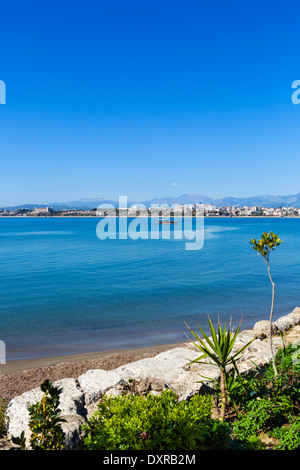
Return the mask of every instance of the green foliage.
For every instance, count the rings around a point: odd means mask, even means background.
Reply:
[[[264,445],[260,438],[255,435],[252,436],[247,437],[249,438],[241,439],[232,439],[230,450],[265,450],[266,448],[265,443]]]
[[[271,434],[272,436],[280,440],[279,444],[276,447],[277,450],[300,450],[300,418],[298,417],[290,421],[292,422],[288,426],[276,428]]]
[[[241,394],[238,388],[235,389],[235,400],[237,400],[242,407],[248,402],[250,398],[256,399],[258,397],[276,401],[280,396],[288,396],[293,402],[296,405],[300,398],[300,364],[293,361],[293,357],[295,348],[294,344],[279,350],[275,358],[276,367],[278,372],[275,376],[271,362],[262,370],[257,370],[257,374],[252,377],[244,377],[243,380],[244,388],[247,394]]]
[[[253,249],[259,254],[261,254],[264,259],[268,262],[269,262],[269,258],[271,250],[272,251],[283,242],[278,236],[279,235],[275,234],[271,231],[269,232],[264,232],[261,237],[257,242],[254,238],[250,240],[250,244],[251,244]]]
[[[233,449],[262,449],[264,445],[259,438],[262,434],[278,439],[278,444],[273,443],[273,448],[287,450],[300,448],[300,440],[299,394],[300,386],[300,364],[294,361],[294,345],[289,346],[279,350],[275,358],[278,374],[275,374],[271,363],[269,363],[264,371],[258,371],[258,377],[249,377],[243,381],[246,395],[236,388],[234,397],[239,407],[239,412],[231,427],[233,437]]]
[[[300,401],[300,364],[293,359],[295,349],[295,345],[290,345],[287,347],[279,350],[275,358],[275,363],[277,371],[276,375],[271,363],[267,364],[263,371],[257,371],[257,377],[244,377],[243,379],[244,389],[246,390],[246,394],[241,394],[239,389],[234,389],[234,399],[240,403],[238,404],[242,407],[247,403],[249,398],[255,399],[258,397],[262,398],[264,397],[276,401],[279,396],[287,396],[292,400],[295,405]]]
[[[295,345],[289,345],[288,347],[278,351],[275,360],[276,368],[278,372],[275,376],[269,364],[265,372],[263,382],[271,384],[271,388],[269,387],[270,392],[275,398],[278,394],[289,396],[294,401],[300,401],[300,364],[297,362],[295,363],[293,358],[295,349]]]
[[[225,322],[223,329],[221,328],[220,321],[218,321],[218,327],[216,331],[209,317],[209,323],[212,341],[208,336],[198,325],[198,327],[202,335],[206,340],[206,344],[200,336],[189,328],[189,329],[197,341],[193,343],[203,354],[190,363],[199,363],[206,364],[201,360],[208,357],[221,369],[225,369],[226,366],[231,365],[236,366],[236,362],[240,357],[242,353],[254,339],[250,341],[239,350],[232,355],[231,354],[238,333],[240,329],[241,324],[234,333],[230,324],[227,330]],[[237,368],[236,371],[238,373]]]
[[[165,391],[159,396],[148,394],[147,396],[129,395],[118,397],[104,397],[99,404],[96,412],[84,427],[84,448],[90,450],[187,450],[203,449],[207,447],[216,448],[225,448],[229,446],[229,429],[227,425],[210,418],[212,401],[211,397],[198,395],[187,401],[178,401],[176,395],[170,391]]]
[[[5,412],[7,404],[5,400],[2,398],[0,398],[0,438],[3,434],[5,429]]]
[[[61,418],[60,419],[59,399],[62,389],[53,386],[49,380],[45,380],[41,386],[41,389],[44,393],[42,400],[36,404],[29,407],[30,420],[29,425],[31,432],[30,444],[33,450],[62,450],[64,446],[64,441],[65,437],[60,424],[65,421]],[[24,448],[24,433],[21,437],[20,445]]]
[[[214,450],[212,449],[221,450],[226,450],[230,448],[231,439],[230,436],[230,429],[229,425],[218,420],[215,419],[210,421],[211,425],[206,436],[205,443],[205,449]]]
[[[276,356],[278,375],[274,374],[271,361],[264,369],[252,371],[256,375],[237,378],[234,368],[226,377],[226,387],[230,399],[229,404],[234,402],[236,406],[236,415],[227,419],[227,423],[211,418],[212,397],[207,395],[197,396],[188,401],[178,402],[173,392],[168,391],[159,396],[127,396],[112,398],[104,398],[99,405],[98,410],[85,428],[84,444],[86,449],[113,450],[119,449],[172,450],[220,449],[241,450],[260,450],[271,449],[287,450],[300,449],[299,382],[300,364],[295,359],[295,347],[291,345],[279,350]]]
[[[260,431],[265,431],[269,430],[271,426],[280,426],[285,422],[286,418],[293,409],[293,402],[287,397],[282,396],[277,401],[270,400],[266,398],[258,398],[249,402],[245,410],[245,412],[233,425],[233,430],[235,435],[243,439],[256,434]]]

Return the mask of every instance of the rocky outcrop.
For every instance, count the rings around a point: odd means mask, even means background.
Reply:
[[[287,315],[280,318],[272,323],[272,329],[271,327],[272,336],[278,335],[280,332],[284,334],[292,328],[299,323],[300,308],[296,307],[293,312]],[[263,339],[269,337],[270,333],[270,321],[260,321],[255,324],[253,328],[254,333],[256,338]]]
[[[114,396],[122,394],[128,385],[133,382],[140,393],[158,393],[167,388],[175,391],[180,400],[187,399],[198,393],[213,391],[215,380],[219,378],[219,370],[213,363],[201,365],[196,363],[188,364],[199,356],[199,351],[191,342],[182,346],[160,353],[154,357],[142,359],[110,371],[102,370],[91,370],[81,375],[77,380],[73,378],[66,378],[53,383],[63,389],[60,399],[61,416],[67,421],[62,426],[66,436],[66,449],[76,449],[80,444],[80,427],[89,417],[95,409],[99,400],[106,394]],[[261,367],[268,363],[271,358],[269,343],[266,339],[269,334],[269,321],[256,323],[252,330],[239,331],[233,352],[252,340],[252,342],[244,352],[242,357],[238,362],[238,366],[241,373],[247,374],[252,372],[255,366]],[[24,430],[28,449],[30,434],[28,426],[29,420],[28,407],[41,400],[43,394],[39,387],[11,400],[6,411],[7,437],[19,437]],[[277,320],[273,331],[274,335],[280,331],[286,333],[300,327],[300,308],[296,308],[292,313]],[[283,344],[280,336],[273,337],[274,350],[278,350]],[[296,334],[296,338],[291,336],[293,343],[297,338]]]

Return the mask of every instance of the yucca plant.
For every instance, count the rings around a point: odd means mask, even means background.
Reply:
[[[229,383],[226,379],[226,369],[229,366],[233,366],[240,381],[242,383],[239,371],[236,362],[240,358],[242,353],[250,344],[254,339],[251,340],[236,352],[232,353],[233,348],[239,331],[241,327],[241,322],[235,333],[230,324],[227,330],[225,322],[223,329],[221,326],[219,318],[217,331],[213,326],[212,321],[208,318],[210,327],[211,337],[209,338],[207,334],[197,325],[203,337],[202,339],[199,334],[190,329],[188,325],[187,326],[190,332],[192,333],[196,340],[192,342],[203,354],[188,364],[197,363],[211,365],[211,362],[206,362],[202,360],[209,357],[217,367],[218,365],[220,372],[221,407],[221,421],[225,420],[227,400],[226,383]]]

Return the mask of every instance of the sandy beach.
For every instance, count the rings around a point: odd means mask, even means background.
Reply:
[[[147,357],[153,357],[159,353],[181,345],[181,343],[177,344],[171,344],[151,346],[142,348],[118,350],[70,355],[47,357],[33,359],[9,361],[5,364],[0,364],[0,398],[5,399],[7,403],[13,398],[21,394],[34,388],[39,387],[44,380],[48,379],[53,382],[57,380],[69,377],[75,378],[91,369],[99,369],[110,370],[131,362]]]

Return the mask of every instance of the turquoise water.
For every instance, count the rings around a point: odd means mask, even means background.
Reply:
[[[0,270],[1,292],[0,315],[1,324],[0,337],[6,344],[7,360],[136,347],[185,341],[187,330],[185,323],[194,328],[198,324],[206,330],[208,313],[214,321],[219,315],[222,322],[231,320],[236,327],[243,315],[242,329],[251,328],[258,319],[269,319],[271,288],[265,264],[250,247],[249,238],[259,237],[263,231],[273,230],[285,241],[271,256],[271,268],[276,288],[274,319],[291,312],[293,308],[300,305],[299,283],[300,245],[300,219],[232,218],[206,218],[204,226],[205,241],[202,249],[187,251],[184,240],[143,239],[133,240],[100,240],[96,234],[97,218],[0,218]]]

